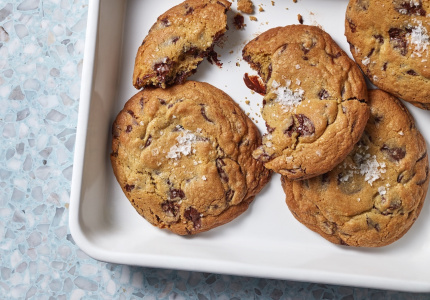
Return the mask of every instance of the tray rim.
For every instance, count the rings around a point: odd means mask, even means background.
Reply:
[[[93,0],[89,2],[82,74],[77,128],[71,187],[69,213],[69,226],[71,234],[78,247],[94,259],[106,262],[147,267],[216,273],[240,276],[268,278],[283,280],[290,280],[304,282],[314,282],[338,285],[346,285],[365,288],[383,289],[415,293],[420,292],[430,292],[430,281],[410,281],[397,279],[376,277],[374,283],[368,281],[373,277],[354,274],[347,275],[333,271],[319,270],[306,270],[295,267],[286,269],[260,266],[256,269],[254,265],[238,262],[234,263],[216,260],[217,259],[187,258],[183,257],[179,259],[173,256],[146,254],[124,254],[99,247],[91,238],[91,233],[87,232],[83,224],[82,215],[80,214],[82,194],[82,181],[84,169],[85,154],[91,99],[94,86],[95,66],[97,47],[97,38],[99,29],[100,7],[102,0]]]

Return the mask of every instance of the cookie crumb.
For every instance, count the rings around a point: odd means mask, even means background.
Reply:
[[[248,100],[247,100],[244,102],[248,105],[250,105],[250,101]]]
[[[297,15],[299,23],[302,24],[303,24],[303,18],[301,14],[299,14]]]
[[[238,62],[236,62],[236,66],[240,67],[240,63]]]
[[[250,16],[250,20],[253,21],[257,21],[257,18],[254,16]]]
[[[234,17],[233,23],[236,29],[240,30],[242,29],[247,25],[244,22],[244,16],[239,13],[237,13]]]
[[[297,0],[293,0],[294,3],[297,3],[299,1]]]
[[[275,6],[275,2],[273,1],[271,1],[272,6]]]
[[[263,12],[264,10],[261,5],[260,7],[259,5],[259,12]]]
[[[251,0],[238,0],[237,7],[238,10],[244,13],[251,14],[254,12],[254,6]]]

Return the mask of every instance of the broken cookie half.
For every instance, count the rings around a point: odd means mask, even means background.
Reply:
[[[170,85],[177,83],[182,83],[195,72],[197,67],[206,56],[210,61],[214,60],[218,65],[217,55],[214,51],[214,46],[227,30],[227,18],[226,14],[232,4],[227,0],[188,0],[168,10],[160,16],[152,27],[139,48],[136,56],[133,77],[133,85],[138,89],[148,86],[153,86],[165,88]]]

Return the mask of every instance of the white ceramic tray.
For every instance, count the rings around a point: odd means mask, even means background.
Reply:
[[[123,194],[113,175],[109,160],[111,123],[124,104],[136,91],[132,85],[132,76],[135,53],[157,16],[181,1],[174,0],[149,1],[141,0],[90,0],[87,35],[82,82],[70,207],[70,229],[76,243],[88,254],[98,260],[131,265],[200,271],[293,280],[419,292],[430,292],[430,206],[428,198],[420,216],[410,231],[399,241],[389,246],[378,249],[358,249],[333,245],[309,230],[295,220],[285,204],[279,176],[274,176],[266,188],[258,195],[248,211],[232,222],[203,234],[191,237],[180,237],[152,226],[137,214]],[[260,115],[261,96],[250,92],[241,79],[245,72],[255,74],[241,58],[241,51],[245,43],[260,33],[272,27],[298,23],[297,14],[302,14],[305,24],[322,26],[348,54],[349,48],[344,35],[344,16],[347,4],[347,0],[300,0],[296,3],[284,0],[275,0],[274,7],[269,0],[254,1],[255,5],[263,4],[264,12],[256,12],[257,21],[251,21],[245,16],[246,29],[238,32],[231,23],[223,49],[216,48],[223,65],[221,69],[206,62],[202,63],[192,79],[208,82],[227,92],[254,119],[261,131],[266,131]],[[430,141],[429,112],[408,105],[427,141]],[[229,12],[229,22],[232,18],[237,6],[233,3],[233,12]]]

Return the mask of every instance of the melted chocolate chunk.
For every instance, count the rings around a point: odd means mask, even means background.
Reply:
[[[243,79],[246,86],[250,89],[264,96],[266,93],[266,86],[262,82],[261,78],[255,75],[249,76],[246,72]]]
[[[372,48],[368,54],[367,53],[367,57],[370,57],[373,53],[375,49],[376,48]]]
[[[234,16],[233,23],[236,29],[240,30],[244,28],[245,27],[244,20],[244,16],[239,13],[238,13]]]
[[[205,106],[204,104],[200,104],[201,106],[201,111],[200,109],[201,114],[204,118],[207,121],[211,123],[214,123],[211,119],[210,120],[206,114]]]
[[[355,23],[354,23],[349,19],[347,19],[347,21],[352,33],[355,33],[356,31],[356,27],[357,27]]]
[[[303,114],[297,114],[295,115],[294,115],[297,122],[298,123],[294,122],[293,123],[284,133],[291,137],[294,132],[298,132],[298,136],[307,136],[311,135],[315,133],[315,128],[313,123],[308,117]]]
[[[185,197],[185,192],[180,189],[170,189],[169,194],[170,192],[169,199],[171,200],[180,199],[184,199]]]
[[[161,82],[166,82],[167,75],[168,75],[173,65],[173,63],[168,57],[167,59],[166,57],[165,62],[155,64],[153,68],[157,73],[157,79]]]
[[[406,154],[406,152],[404,149],[396,147],[391,148],[385,144],[381,147],[381,151],[382,151],[388,156],[391,161],[397,162],[404,158]]]
[[[227,202],[230,202],[231,201],[233,197],[235,192],[233,190],[229,189],[226,193],[225,191],[225,197]]]
[[[223,64],[219,61],[217,53],[213,50],[210,50],[208,54],[207,55],[207,60],[212,64],[214,63],[219,67],[223,66],[221,65]]]
[[[412,70],[408,70],[406,73],[412,76],[418,76],[418,75],[415,71],[411,69]]]
[[[426,16],[426,11],[424,10],[422,6],[422,2],[420,0],[417,4],[415,1],[394,0],[395,9],[396,11],[403,15],[411,15],[422,16]]]
[[[197,229],[201,227],[201,216],[199,212],[194,208],[193,207],[189,207],[189,208],[185,210],[184,215],[185,219],[192,221],[193,223],[194,228]]]
[[[160,20],[161,24],[166,27],[170,26],[170,22],[167,16],[165,17],[164,18]]]
[[[126,129],[126,133],[130,133],[132,130],[132,126],[131,125],[127,125]]]
[[[367,216],[366,215],[366,220],[367,224],[370,228],[374,228],[375,230],[379,232],[380,230],[380,225]]]
[[[217,170],[221,180],[226,183],[229,181],[228,175],[227,174],[224,170],[223,167],[227,165],[225,163],[222,158],[217,158],[216,160],[216,164]]]
[[[158,98],[159,101],[161,105],[166,105],[166,101],[164,99]]]
[[[269,133],[273,133],[275,129],[276,128],[272,128],[272,127],[268,125],[267,120],[265,124],[267,129],[267,130]]]
[[[135,187],[135,185],[131,185],[127,184],[125,185],[125,189],[127,192],[131,192]]]
[[[161,207],[164,213],[166,213],[166,215],[176,217],[178,213],[180,208],[177,202],[171,201],[164,201],[161,205]]]
[[[147,140],[144,146],[145,148],[149,146],[151,144],[152,140],[152,136],[150,135],[149,135]]]
[[[405,56],[407,53],[406,31],[399,28],[390,28],[388,32],[388,33],[390,37],[390,41],[393,45],[393,48],[399,51],[401,55]]]
[[[319,99],[322,99],[320,100],[326,99],[330,97],[329,93],[324,89],[322,89],[318,94]]]

